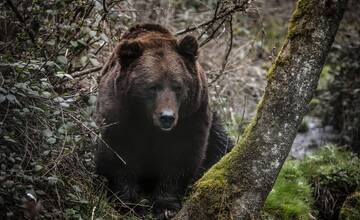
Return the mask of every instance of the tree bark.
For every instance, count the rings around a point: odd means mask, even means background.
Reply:
[[[234,149],[215,165],[198,181],[194,184],[193,191],[178,214],[173,218],[178,220],[191,219],[257,219],[268,194],[271,190],[278,174],[288,154],[300,124],[316,88],[319,76],[345,10],[347,0],[299,0],[290,21],[287,37],[280,52],[268,73],[268,83],[262,101],[258,104],[257,114],[244,132],[242,140]]]

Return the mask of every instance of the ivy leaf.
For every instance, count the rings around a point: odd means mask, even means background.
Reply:
[[[88,58],[87,56],[82,56],[80,59],[80,61],[83,67],[84,66],[87,64]]]
[[[64,76],[70,79],[74,79],[70,74],[66,74],[65,72]]]
[[[6,100],[6,96],[1,94],[0,95],[0,103],[4,102]]]
[[[88,101],[89,105],[95,105],[96,103],[97,97],[94,95],[90,95],[89,100]]]
[[[42,170],[43,168],[43,166],[39,165],[35,165],[34,170],[36,172],[38,172]]]
[[[43,97],[46,98],[50,98],[51,97],[51,93],[46,91],[43,91],[42,94]]]
[[[73,47],[77,47],[79,45],[77,41],[70,41],[70,43]]]
[[[109,42],[109,38],[103,33],[100,34],[101,39],[102,39],[106,42],[108,43]]]
[[[45,137],[49,137],[53,136],[53,133],[50,129],[46,129],[42,131],[42,133]]]
[[[6,95],[6,98],[9,102],[14,103],[16,99],[16,98],[13,94],[10,94]]]
[[[12,138],[8,136],[3,136],[3,139],[6,141],[14,143],[17,143],[17,141]]]
[[[51,46],[55,45],[55,40],[53,39],[50,40],[46,43]]]
[[[52,137],[50,137],[46,140],[47,142],[47,143],[51,144],[55,144],[56,143],[56,139]]]
[[[1,87],[0,88],[0,92],[4,93],[5,94],[9,92],[5,89]]]
[[[53,185],[57,184],[57,183],[59,179],[57,177],[53,176],[46,178],[48,179],[48,183],[51,185]]]
[[[100,64],[97,60],[93,58],[89,58],[90,63],[94,66],[100,66]]]
[[[58,56],[57,59],[57,61],[63,64],[67,64],[68,62],[67,58],[64,56]]]

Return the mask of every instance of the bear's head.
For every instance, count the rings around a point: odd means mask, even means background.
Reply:
[[[176,127],[180,119],[185,118],[195,112],[199,107],[203,100],[207,101],[206,84],[206,79],[199,65],[196,60],[198,53],[198,44],[196,38],[190,35],[178,40],[165,29],[160,26],[154,25],[146,25],[144,26],[138,26],[129,31],[123,38],[117,46],[115,52],[120,69],[117,72],[116,83],[117,91],[122,94],[122,99],[126,99],[126,103],[132,112],[140,117],[145,116],[148,122],[164,131],[169,131]]]

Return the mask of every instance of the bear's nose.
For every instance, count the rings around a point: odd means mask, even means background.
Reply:
[[[160,115],[160,120],[162,127],[163,128],[167,129],[171,127],[173,124],[175,120],[175,114],[171,112],[162,112]]]

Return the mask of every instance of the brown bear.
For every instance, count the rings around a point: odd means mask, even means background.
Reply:
[[[205,171],[220,159],[233,146],[216,115],[209,110],[207,81],[205,74],[197,61],[198,51],[197,39],[192,36],[186,36],[179,41],[166,29],[161,26],[152,24],[134,26],[122,37],[103,69],[98,95],[97,111],[103,123],[101,136],[96,155],[96,173],[107,178],[109,191],[123,202],[137,204],[143,199],[150,202],[154,214],[160,219],[172,217],[180,207],[180,200],[190,183],[198,178]],[[143,210],[137,210],[141,215]]]

